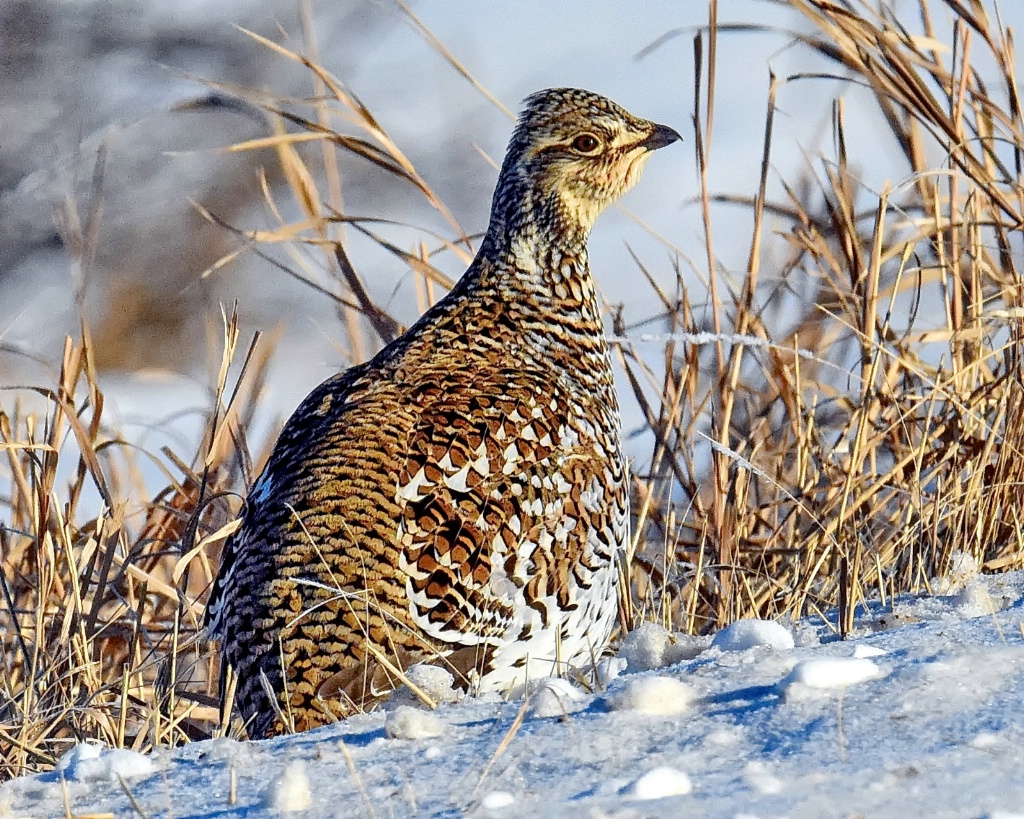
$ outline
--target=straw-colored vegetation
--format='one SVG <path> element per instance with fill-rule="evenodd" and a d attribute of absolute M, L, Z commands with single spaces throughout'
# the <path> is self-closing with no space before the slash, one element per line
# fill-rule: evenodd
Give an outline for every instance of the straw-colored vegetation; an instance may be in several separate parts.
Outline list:
<path fill-rule="evenodd" d="M 731 202 L 754 213 L 747 272 L 724 276 L 711 239 L 695 272 L 707 287 L 665 291 L 649 278 L 664 306 L 663 349 L 615 327 L 624 399 L 632 392 L 649 424 L 653 449 L 633 481 L 634 541 L 623 571 L 623 627 L 651 618 L 681 630 L 704 633 L 741 616 L 798 616 L 834 609 L 831 620 L 845 634 L 860 603 L 925 589 L 964 551 L 992 572 L 1021 567 L 1024 487 L 1024 372 L 1018 346 L 1023 309 L 1019 271 L 1024 145 L 1011 35 L 978 2 L 906 3 L 901 21 L 867 2 L 788 1 L 810 24 L 792 37 L 815 54 L 809 62 L 874 96 L 880 141 L 899 146 L 905 175 L 881 192 L 858 185 L 856 158 L 846 154 L 847 117 L 841 99 L 833 107 L 834 154 L 813 160 L 804 179 L 785 180 L 786 201 L 767 201 L 775 99 L 815 77 L 774 77 L 764 124 L 764 178 L 748 199 Z M 241 343 L 234 317 L 226 316 L 222 363 L 198 451 L 142 453 L 107 423 L 87 326 L 65 349 L 59 382 L 39 391 L 49 411 L 31 414 L 20 392 L 4 392 L 0 414 L 0 556 L 3 568 L 0 595 L 0 779 L 49 767 L 70 743 L 87 737 L 142 750 L 227 732 L 231 716 L 219 712 L 208 647 L 196 640 L 206 592 L 241 496 L 266 454 L 266 442 L 250 453 L 246 430 L 257 403 L 270 345 Z M 270 232 L 239 233 L 238 258 L 304 246 L 281 270 L 306 280 L 300 260 L 316 253 L 336 276 L 332 287 L 316 286 L 339 305 L 341 343 L 355 360 L 366 357 L 401 329 L 395 319 L 373 304 L 345 250 L 340 226 L 377 238 L 372 224 L 343 218 L 338 152 L 352 153 L 405 180 L 447 218 L 445 208 L 370 112 L 310 60 L 318 94 L 310 105 L 240 96 L 267 116 L 268 136 L 232 150 L 273 149 L 287 186 L 266 191 L 269 212 L 303 214 Z M 472 243 L 451 219 L 451 234 L 410 251 L 378 241 L 414 271 L 423 307 L 450 283 L 430 262 L 436 251 L 469 257 Z M 700 34 L 696 140 L 702 181 L 713 142 L 716 25 Z M 69 214 L 62 224 L 74 266 L 88 263 L 92 221 Z M 167 488 L 150 498 L 137 468 L 143 458 L 162 465 Z M 709 229 L 717 194 L 702 183 L 696 207 Z M 768 246 L 784 265 L 761 266 Z M 303 59 L 266 41 L 280 59 Z"/>

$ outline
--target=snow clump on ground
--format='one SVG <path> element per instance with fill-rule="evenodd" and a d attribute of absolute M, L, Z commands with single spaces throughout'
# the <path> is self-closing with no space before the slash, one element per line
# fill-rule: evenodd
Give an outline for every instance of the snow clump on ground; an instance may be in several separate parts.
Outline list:
<path fill-rule="evenodd" d="M 470 815 L 509 819 L 587 815 L 700 816 L 714 819 L 753 816 L 989 817 L 1019 816 L 1024 800 L 1024 632 L 1024 571 L 997 576 L 977 575 L 940 597 L 903 597 L 859 608 L 851 638 L 839 641 L 834 615 L 781 625 L 750 621 L 728 628 L 712 647 L 671 664 L 673 647 L 688 644 L 659 626 L 639 628 L 623 640 L 623 656 L 599 660 L 597 694 L 563 680 L 533 681 L 528 699 L 459 696 L 443 668 L 409 668 L 406 676 L 439 706 L 431 712 L 408 688 L 382 709 L 309 732 L 257 742 L 216 739 L 143 755 L 80 744 L 66 754 L 59 770 L 0 784 L 0 817 L 58 817 L 87 814 L 212 817 L 304 812 L 310 816 L 360 816 L 431 817 Z M 966 596 L 993 603 L 989 614 L 978 617 Z"/>
<path fill-rule="evenodd" d="M 722 651 L 743 651 L 761 647 L 783 651 L 795 648 L 795 643 L 792 633 L 778 622 L 753 619 L 744 619 L 733 623 L 717 632 L 712 642 L 712 646 Z"/>
<path fill-rule="evenodd" d="M 127 778 L 149 775 L 157 769 L 153 757 L 124 749 L 110 749 L 95 743 L 87 742 L 76 745 L 60 758 L 56 771 L 69 781 L 118 781 L 118 777 Z"/>
<path fill-rule="evenodd" d="M 610 711 L 633 711 L 649 715 L 666 716 L 681 714 L 687 710 L 696 698 L 694 690 L 682 681 L 669 676 L 645 676 L 629 680 L 621 690 L 605 698 Z"/>

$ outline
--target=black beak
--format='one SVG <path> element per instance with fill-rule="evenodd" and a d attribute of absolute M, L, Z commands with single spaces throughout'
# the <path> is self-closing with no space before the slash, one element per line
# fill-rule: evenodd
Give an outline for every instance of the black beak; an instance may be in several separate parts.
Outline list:
<path fill-rule="evenodd" d="M 653 132 L 645 139 L 641 143 L 647 150 L 652 151 L 682 140 L 682 138 L 673 128 L 655 123 Z"/>

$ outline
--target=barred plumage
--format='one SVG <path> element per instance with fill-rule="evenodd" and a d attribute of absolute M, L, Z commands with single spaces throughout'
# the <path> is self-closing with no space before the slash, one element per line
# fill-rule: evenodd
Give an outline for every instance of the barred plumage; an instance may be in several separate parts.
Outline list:
<path fill-rule="evenodd" d="M 475 259 L 456 287 L 405 334 L 370 361 L 333 377 L 314 390 L 293 414 L 246 502 L 239 529 L 228 542 L 206 615 L 224 660 L 237 674 L 236 702 L 253 738 L 314 727 L 372 704 L 396 686 L 395 671 L 421 661 L 443 664 L 464 688 L 503 689 L 593 661 L 606 645 L 616 616 L 616 561 L 628 536 L 628 486 L 612 372 L 586 249 L 587 236 L 599 212 L 635 183 L 650 152 L 680 138 L 674 130 L 633 116 L 609 99 L 578 89 L 551 89 L 528 97 L 499 175 L 488 229 Z"/>

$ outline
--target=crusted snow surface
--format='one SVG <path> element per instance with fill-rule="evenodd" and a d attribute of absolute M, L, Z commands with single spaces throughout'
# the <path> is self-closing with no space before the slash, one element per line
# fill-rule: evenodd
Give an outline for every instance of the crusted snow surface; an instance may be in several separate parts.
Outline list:
<path fill-rule="evenodd" d="M 719 631 L 715 636 L 712 645 L 723 651 L 742 651 L 762 647 L 779 650 L 786 650 L 794 648 L 795 642 L 792 633 L 782 625 L 774 621 L 751 619 L 744 619 L 736 622 Z"/>
<path fill-rule="evenodd" d="M 481 807 L 488 811 L 496 811 L 514 804 L 515 798 L 510 792 L 499 790 L 488 792 L 481 800 Z"/>
<path fill-rule="evenodd" d="M 313 803 L 310 782 L 307 774 L 305 761 L 300 758 L 288 763 L 273 782 L 267 796 L 265 807 L 283 813 L 289 813 L 307 810 L 311 808 Z"/>
<path fill-rule="evenodd" d="M 653 800 L 689 794 L 692 790 L 692 783 L 685 773 L 674 768 L 666 766 L 662 766 L 647 772 L 628 788 L 627 793 L 635 799 L 640 800 Z"/>
<path fill-rule="evenodd" d="M 854 657 L 828 657 L 807 659 L 798 662 L 790 673 L 781 683 L 781 687 L 785 689 L 795 685 L 800 685 L 815 689 L 828 689 L 843 688 L 883 675 L 882 669 L 870 659 Z"/>
<path fill-rule="evenodd" d="M 643 623 L 625 636 L 618 652 L 618 659 L 625 660 L 627 669 L 631 672 L 651 670 L 692 659 L 704 650 L 708 644 L 707 638 L 671 633 L 663 625 L 652 623 Z"/>
<path fill-rule="evenodd" d="M 407 739 L 411 740 L 429 738 L 442 735 L 446 729 L 446 723 L 434 713 L 410 706 L 401 705 L 396 708 L 388 709 L 385 721 L 385 735 L 392 739 Z"/>
<path fill-rule="evenodd" d="M 58 762 L 57 771 L 66 779 L 72 781 L 117 781 L 118 777 L 127 778 L 151 774 L 158 767 L 152 757 L 124 749 L 110 749 L 95 743 L 80 743 L 71 748 Z"/>
<path fill-rule="evenodd" d="M 563 717 L 586 706 L 589 698 L 582 690 L 567 680 L 560 678 L 549 678 L 537 681 L 531 685 L 532 705 L 532 712 L 535 717 Z"/>
<path fill-rule="evenodd" d="M 303 816 L 550 817 L 607 815 L 757 817 L 1010 817 L 1024 814 L 1024 635 L 1024 573 L 980 577 L 965 571 L 963 582 L 942 596 L 897 599 L 893 608 L 861 612 L 850 640 L 839 641 L 830 625 L 815 619 L 789 625 L 797 647 L 782 651 L 759 647 L 738 651 L 706 650 L 691 659 L 644 672 L 615 665 L 607 690 L 588 691 L 563 683 L 534 687 L 526 704 L 490 695 L 442 704 L 433 712 L 400 704 L 308 733 L 253 743 L 225 739 L 201 742 L 143 757 L 152 768 L 132 767 L 139 759 L 84 745 L 71 752 L 62 770 L 0 785 L 0 817 L 58 817 L 94 814 L 209 817 Z M 685 707 L 661 709 L 658 703 L 679 702 L 669 692 L 686 692 Z M 648 646 L 669 645 L 653 631 L 642 638 Z"/>
<path fill-rule="evenodd" d="M 680 714 L 686 711 L 696 696 L 691 686 L 674 677 L 645 675 L 627 681 L 623 687 L 606 698 L 606 703 L 610 710 L 639 712 L 643 714 L 661 716 L 671 716 Z"/>

